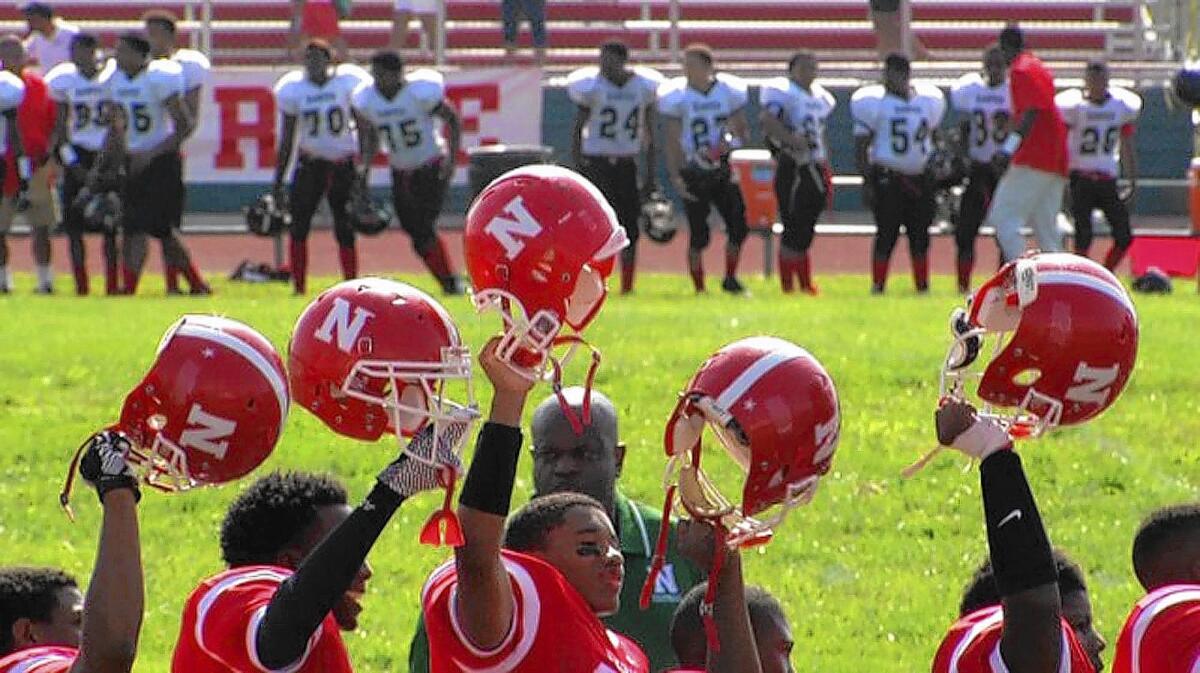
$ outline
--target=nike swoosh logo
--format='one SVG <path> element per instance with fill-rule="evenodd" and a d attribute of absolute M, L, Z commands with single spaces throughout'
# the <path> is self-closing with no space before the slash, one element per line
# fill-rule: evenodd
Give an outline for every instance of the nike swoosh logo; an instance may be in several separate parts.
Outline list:
<path fill-rule="evenodd" d="M 998 523 L 997 528 L 1002 527 L 1007 523 L 1013 520 L 1018 520 L 1022 518 L 1022 513 L 1020 509 L 1015 509 L 1007 515 Z"/>

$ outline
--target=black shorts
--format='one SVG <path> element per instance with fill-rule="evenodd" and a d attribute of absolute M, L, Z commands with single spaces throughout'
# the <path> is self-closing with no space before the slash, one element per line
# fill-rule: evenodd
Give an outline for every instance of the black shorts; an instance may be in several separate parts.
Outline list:
<path fill-rule="evenodd" d="M 178 212 L 180 184 L 181 160 L 179 153 L 166 153 L 155 157 L 143 171 L 136 175 L 130 174 L 126 181 L 123 199 L 123 216 L 122 226 L 128 234 L 145 234 L 158 238 L 165 238 L 170 236 Z"/>
<path fill-rule="evenodd" d="M 392 169 L 392 185 L 393 207 L 401 228 L 409 234 L 414 248 L 421 255 L 436 239 L 436 226 L 446 194 L 447 182 L 442 180 L 440 174 L 442 161 L 433 161 L 417 168 L 403 171 Z"/>
<path fill-rule="evenodd" d="M 638 238 L 638 223 L 641 212 L 641 198 L 638 183 L 638 167 L 636 159 L 632 157 L 585 156 L 581 169 L 582 174 L 592 182 L 606 198 L 614 210 L 631 243 L 636 242 Z"/>
<path fill-rule="evenodd" d="M 78 234 L 85 231 L 82 214 L 82 206 L 74 202 L 86 182 L 87 172 L 93 167 L 99 152 L 72 145 L 73 150 L 77 157 L 76 165 L 64 168 L 60 190 L 61 208 L 64 229 L 70 234 Z"/>

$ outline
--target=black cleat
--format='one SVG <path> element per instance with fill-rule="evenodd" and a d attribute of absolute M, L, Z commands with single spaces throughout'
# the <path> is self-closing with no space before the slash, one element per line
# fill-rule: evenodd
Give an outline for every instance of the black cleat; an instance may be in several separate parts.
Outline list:
<path fill-rule="evenodd" d="M 746 291 L 743 285 L 738 281 L 736 277 L 730 276 L 726 276 L 722 282 L 722 290 L 728 293 L 736 295 L 744 294 Z"/>

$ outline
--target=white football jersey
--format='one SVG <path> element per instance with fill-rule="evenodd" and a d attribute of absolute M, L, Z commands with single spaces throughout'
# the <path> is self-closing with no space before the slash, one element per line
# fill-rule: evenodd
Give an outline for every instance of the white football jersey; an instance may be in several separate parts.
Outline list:
<path fill-rule="evenodd" d="M 0 113 L 15 109 L 20 106 L 25 94 L 25 84 L 21 78 L 5 70 L 0 73 Z M 0 153 L 7 153 L 7 118 L 0 116 Z"/>
<path fill-rule="evenodd" d="M 179 65 L 182 71 L 184 83 L 183 87 L 185 92 L 204 86 L 208 83 L 211 71 L 211 64 L 208 58 L 201 52 L 190 49 L 178 49 L 171 55 L 170 59 Z"/>
<path fill-rule="evenodd" d="M 685 157 L 690 160 L 699 150 L 717 146 L 724 131 L 727 118 L 746 106 L 748 99 L 747 85 L 744 80 L 724 73 L 718 73 L 707 92 L 703 92 L 690 87 L 683 76 L 664 82 L 658 91 L 659 111 L 662 115 L 679 119 L 681 123 L 681 142 Z"/>
<path fill-rule="evenodd" d="M 426 69 L 406 73 L 405 84 L 392 99 L 386 98 L 373 83 L 363 83 L 353 95 L 353 107 L 363 117 L 371 122 L 379 133 L 381 144 L 388 152 L 391 166 L 399 170 L 409 170 L 420 167 L 443 154 L 444 142 L 438 131 L 433 113 L 443 102 L 445 93 L 444 78 L 440 73 Z"/>
<path fill-rule="evenodd" d="M 285 115 L 297 117 L 297 133 L 300 152 L 329 160 L 343 160 L 355 154 L 358 150 L 351 109 L 354 91 L 371 78 L 362 69 L 355 66 L 340 65 L 323 85 L 317 85 L 310 81 L 303 70 L 293 71 L 283 76 L 275 85 L 274 92 L 279 109 Z"/>
<path fill-rule="evenodd" d="M 575 71 L 568 76 L 567 91 L 572 102 L 590 109 L 590 116 L 583 131 L 582 150 L 584 155 L 625 157 L 636 156 L 641 152 L 644 129 L 644 110 L 656 102 L 658 88 L 664 79 L 661 74 L 649 68 L 635 67 L 631 76 L 624 84 L 619 86 L 601 75 L 598 67 L 586 67 Z"/>
<path fill-rule="evenodd" d="M 126 142 L 128 151 L 137 151 L 149 149 L 160 143 L 175 130 L 165 101 L 183 95 L 183 77 L 181 69 L 176 63 L 163 59 L 149 61 L 143 69 L 131 77 L 118 67 L 114 67 L 107 79 L 109 100 L 123 108 L 126 119 Z"/>
<path fill-rule="evenodd" d="M 1142 98 L 1137 94 L 1121 87 L 1109 87 L 1109 95 L 1103 103 L 1095 103 L 1086 99 L 1082 90 L 1073 88 L 1056 95 L 1056 103 L 1069 129 L 1068 142 L 1071 170 L 1101 173 L 1114 178 L 1119 175 L 1120 139 L 1125 127 L 1132 125 L 1139 116 L 1142 106 Z"/>
<path fill-rule="evenodd" d="M 946 106 L 945 98 L 936 86 L 914 82 L 911 86 L 912 94 L 907 100 L 885 91 L 883 85 L 870 85 L 859 89 L 852 95 L 851 106 L 855 137 L 871 136 L 870 163 L 909 175 L 916 175 L 924 172 L 927 161 L 933 150 L 933 133 L 944 117 Z"/>
<path fill-rule="evenodd" d="M 93 151 L 101 149 L 107 134 L 107 121 L 103 117 L 103 105 L 108 96 L 107 82 L 115 66 L 111 60 L 90 79 L 83 75 L 74 63 L 68 61 L 55 66 L 45 77 L 50 96 L 56 103 L 67 105 L 69 112 L 67 119 L 67 140 L 74 145 Z"/>
<path fill-rule="evenodd" d="M 968 145 L 968 156 L 976 162 L 990 162 L 1007 137 L 1009 120 L 1011 116 L 1009 86 L 1007 80 L 994 87 L 989 86 L 979 73 L 971 73 L 960 78 L 951 86 L 950 95 L 952 106 L 970 119 L 970 133 Z"/>
<path fill-rule="evenodd" d="M 812 161 L 823 162 L 827 159 L 827 149 L 825 145 L 825 127 L 826 121 L 836 105 L 835 97 L 819 84 L 813 83 L 807 91 L 787 76 L 765 81 L 760 89 L 760 104 L 783 123 L 793 134 L 802 134 L 807 138 L 809 147 L 809 156 Z"/>

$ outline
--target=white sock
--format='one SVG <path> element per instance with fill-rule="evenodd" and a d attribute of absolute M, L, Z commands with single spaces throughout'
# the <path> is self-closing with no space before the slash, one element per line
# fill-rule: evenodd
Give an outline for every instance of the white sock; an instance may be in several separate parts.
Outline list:
<path fill-rule="evenodd" d="M 37 265 L 36 270 L 39 286 L 44 287 L 52 285 L 53 277 L 52 271 L 50 265 Z"/>
<path fill-rule="evenodd" d="M 8 270 L 6 265 L 0 265 L 0 287 L 5 288 L 11 288 L 11 279 L 9 276 Z"/>

